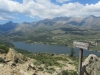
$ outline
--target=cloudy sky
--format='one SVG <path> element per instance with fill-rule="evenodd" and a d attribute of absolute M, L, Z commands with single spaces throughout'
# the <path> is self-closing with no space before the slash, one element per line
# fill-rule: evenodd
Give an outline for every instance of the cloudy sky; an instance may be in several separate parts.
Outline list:
<path fill-rule="evenodd" d="M 91 15 L 100 16 L 100 0 L 0 0 L 0 24 L 7 23 L 5 22 L 11 21 L 20 23 L 23 22 L 33 22 L 41 19 L 50 18 L 65 16 L 72 17 L 85 17 Z"/>

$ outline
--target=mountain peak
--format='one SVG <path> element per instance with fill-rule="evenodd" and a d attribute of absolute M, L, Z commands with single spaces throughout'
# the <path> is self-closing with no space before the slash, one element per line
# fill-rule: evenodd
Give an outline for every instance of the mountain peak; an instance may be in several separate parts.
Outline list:
<path fill-rule="evenodd" d="M 11 21 L 7 22 L 6 24 L 10 23 L 14 23 Z"/>
<path fill-rule="evenodd" d="M 95 18 L 97 17 L 93 15 L 91 15 L 87 17 L 91 18 Z"/>
<path fill-rule="evenodd" d="M 93 15 L 91 15 L 87 17 L 86 16 L 85 21 L 87 19 L 91 20 L 90 19 L 92 20 L 97 17 Z"/>
<path fill-rule="evenodd" d="M 21 24 L 31 24 L 28 22 L 24 22 Z"/>
<path fill-rule="evenodd" d="M 17 23 L 12 23 L 14 22 L 10 21 L 4 24 L 0 25 L 0 31 L 5 31 L 3 32 L 9 31 L 13 29 L 17 26 Z"/>

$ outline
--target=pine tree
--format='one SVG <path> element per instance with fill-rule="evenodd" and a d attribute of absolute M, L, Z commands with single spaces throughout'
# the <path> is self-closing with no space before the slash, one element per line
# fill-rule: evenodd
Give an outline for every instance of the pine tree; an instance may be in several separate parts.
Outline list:
<path fill-rule="evenodd" d="M 70 56 L 71 57 L 73 57 L 75 53 L 74 49 L 72 48 L 71 47 Z"/>

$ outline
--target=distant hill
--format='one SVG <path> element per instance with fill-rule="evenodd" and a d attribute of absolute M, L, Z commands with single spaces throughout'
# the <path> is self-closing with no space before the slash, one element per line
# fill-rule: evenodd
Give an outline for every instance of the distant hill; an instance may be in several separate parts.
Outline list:
<path fill-rule="evenodd" d="M 73 27 L 71 28 L 75 27 L 85 29 L 96 29 L 97 30 L 98 29 L 99 31 L 100 27 L 100 17 L 96 17 L 92 15 L 89 16 L 85 18 L 77 17 L 58 17 L 51 19 L 47 19 L 41 20 L 34 22 L 29 23 L 25 22 L 18 24 L 19 23 L 14 23 L 11 21 L 6 23 L 2 25 L 0 25 L 0 31 L 5 31 L 3 32 L 11 31 L 12 29 L 13 32 L 20 31 L 24 32 L 29 31 L 33 31 L 40 28 L 55 29 L 60 28 Z"/>
<path fill-rule="evenodd" d="M 0 31 L 6 32 L 11 30 L 17 27 L 17 23 L 14 23 L 11 21 L 8 22 L 2 25 L 0 25 Z"/>
<path fill-rule="evenodd" d="M 84 23 L 81 25 L 81 29 L 82 28 L 95 29 L 100 29 L 100 17 L 96 17 L 92 15 L 86 18 L 82 21 Z"/>

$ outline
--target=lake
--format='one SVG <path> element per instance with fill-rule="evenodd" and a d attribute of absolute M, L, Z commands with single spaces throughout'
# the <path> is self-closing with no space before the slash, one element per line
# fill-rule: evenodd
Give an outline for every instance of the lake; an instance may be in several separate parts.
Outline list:
<path fill-rule="evenodd" d="M 22 49 L 27 50 L 31 52 L 43 52 L 41 53 L 45 52 L 59 54 L 70 54 L 71 48 L 67 47 L 68 46 L 63 46 L 51 45 L 37 44 L 27 44 L 24 42 L 12 42 L 15 46 L 16 47 Z M 100 56 L 100 52 L 95 52 L 87 50 L 83 50 L 83 56 L 88 56 L 90 54 L 94 54 L 98 56 Z M 79 54 L 79 49 L 78 48 L 74 48 L 75 53 L 74 56 L 78 56 Z"/>

